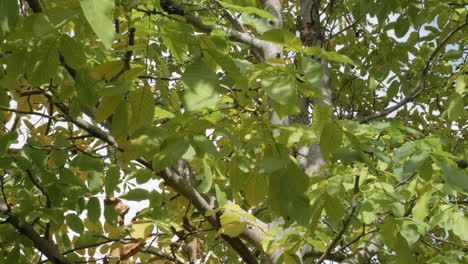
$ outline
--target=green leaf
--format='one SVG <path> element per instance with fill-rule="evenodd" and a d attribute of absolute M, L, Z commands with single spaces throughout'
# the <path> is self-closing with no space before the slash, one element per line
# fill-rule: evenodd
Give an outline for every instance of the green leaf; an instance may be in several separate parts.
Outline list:
<path fill-rule="evenodd" d="M 100 239 L 98 235 L 100 234 L 95 231 L 86 231 L 82 233 L 75 242 L 74 245 L 76 248 L 85 247 L 97 243 Z"/>
<path fill-rule="evenodd" d="M 244 13 L 244 14 L 241 15 L 241 20 L 244 25 L 250 25 L 254 27 L 260 34 L 262 34 L 267 31 L 273 29 L 273 27 L 268 21 L 268 19 L 264 18 L 256 18 L 252 16 L 248 15 Z"/>
<path fill-rule="evenodd" d="M 207 193 L 211 188 L 213 179 L 213 175 L 209 163 L 208 165 L 208 161 L 205 159 L 203 159 L 203 176 L 202 181 L 198 187 L 199 192 L 202 193 Z"/>
<path fill-rule="evenodd" d="M 345 211 L 342 202 L 337 197 L 333 196 L 327 194 L 324 198 L 325 200 L 324 208 L 328 216 L 333 220 L 338 221 L 344 217 Z"/>
<path fill-rule="evenodd" d="M 63 134 L 59 134 L 54 141 L 53 145 L 54 147 L 53 152 L 52 150 L 54 162 L 57 167 L 63 167 L 65 164 L 68 158 L 68 150 L 62 148 L 68 148 L 70 144 L 69 144 L 67 139 L 65 135 Z"/>
<path fill-rule="evenodd" d="M 420 219 L 418 220 L 424 221 L 429 212 L 429 201 L 432 196 L 432 191 L 428 190 L 430 191 L 425 192 L 421 197 L 419 197 L 414 206 L 412 211 L 414 219 Z"/>
<path fill-rule="evenodd" d="M 457 77 L 455 86 L 455 90 L 458 94 L 462 95 L 464 94 L 466 90 L 466 86 L 465 77 L 462 73 L 461 75 Z"/>
<path fill-rule="evenodd" d="M 33 211 L 28 212 L 25 218 L 25 220 L 27 223 L 31 223 L 38 218 L 43 215 L 43 212 L 37 210 L 33 210 Z"/>
<path fill-rule="evenodd" d="M 102 172 L 104 168 L 104 161 L 100 159 L 88 156 L 89 155 L 82 154 L 78 154 L 77 157 L 72 160 L 71 165 L 72 166 L 79 168 L 81 170 L 89 171 L 93 170 L 95 171 Z"/>
<path fill-rule="evenodd" d="M 89 220 L 94 223 L 98 223 L 100 222 L 99 219 L 101 215 L 101 208 L 99 199 L 96 197 L 90 197 L 88 202 L 87 205 L 87 209 L 88 213 L 87 215 Z"/>
<path fill-rule="evenodd" d="M 90 107 L 95 107 L 98 101 L 98 97 L 97 92 L 98 82 L 92 79 L 89 73 L 86 69 L 81 69 L 77 71 L 75 79 L 75 86 L 78 96 L 78 101 L 83 105 Z"/>
<path fill-rule="evenodd" d="M 279 44 L 291 50 L 292 51 L 299 52 L 302 48 L 302 43 L 300 39 L 298 38 L 292 33 L 286 30 L 282 29 L 275 28 L 267 31 L 260 36 L 260 39 L 278 44 Z"/>
<path fill-rule="evenodd" d="M 441 166 L 442 172 L 442 177 L 446 182 L 449 186 L 458 191 L 463 192 L 468 192 L 468 176 L 465 174 L 460 173 L 455 167 L 455 165 L 444 160 L 437 160 L 437 163 L 440 168 Z"/>
<path fill-rule="evenodd" d="M 21 251 L 20 253 L 21 247 L 18 245 L 17 245 L 13 247 L 13 249 L 9 252 L 8 253 L 5 262 L 5 264 L 15 264 L 20 263 Z"/>
<path fill-rule="evenodd" d="M 348 63 L 354 65 L 355 65 L 354 61 L 352 60 L 348 57 L 344 55 L 340 54 L 336 52 L 325 51 L 319 47 L 314 46 L 310 46 L 302 50 L 302 53 L 308 55 L 320 58 L 326 59 L 332 61 Z"/>
<path fill-rule="evenodd" d="M 4 156 L 0 157 L 0 168 L 5 170 L 7 169 L 11 169 L 15 167 L 15 160 L 11 157 L 7 156 Z"/>
<path fill-rule="evenodd" d="M 100 192 L 102 188 L 103 184 L 103 173 L 94 171 L 90 171 L 88 174 L 87 181 L 89 190 L 92 194 L 96 194 Z"/>
<path fill-rule="evenodd" d="M 281 159 L 271 156 L 264 156 L 262 160 L 260 160 L 258 165 L 259 171 L 259 173 L 271 173 L 284 168 L 288 165 L 289 161 L 290 160 Z"/>
<path fill-rule="evenodd" d="M 30 55 L 28 77 L 31 84 L 35 86 L 39 86 L 45 83 L 49 83 L 52 77 L 53 79 L 57 73 L 59 64 L 59 56 L 57 48 L 57 44 L 58 44 L 56 39 L 47 39 L 40 42 L 38 46 L 34 47 L 34 48 Z"/>
<path fill-rule="evenodd" d="M 272 76 L 268 76 L 263 79 L 261 83 L 265 90 L 268 96 L 273 100 L 279 104 L 292 108 L 296 101 L 297 95 L 295 82 L 295 78 L 288 74 L 280 74 Z"/>
<path fill-rule="evenodd" d="M 150 193 L 148 190 L 139 188 L 135 188 L 124 194 L 119 197 L 126 200 L 135 201 L 141 201 L 146 200 L 150 198 Z"/>
<path fill-rule="evenodd" d="M 184 93 L 183 98 L 187 111 L 197 111 L 204 108 L 211 108 L 215 106 L 218 100 L 218 94 L 217 90 L 218 82 L 218 77 L 214 71 L 210 68 L 200 59 L 198 59 L 187 67 L 181 78 L 184 84 Z"/>
<path fill-rule="evenodd" d="M 18 20 L 19 12 L 18 2 L 13 0 L 3 0 L 5 1 L 0 1 L 0 36 L 7 33 L 11 31 L 15 28 L 17 20 Z"/>
<path fill-rule="evenodd" d="M 327 122 L 323 128 L 320 138 L 320 147 L 323 158 L 327 161 L 330 159 L 331 155 L 339 149 L 342 143 L 343 133 L 341 128 L 336 122 L 332 121 L 333 122 Z"/>
<path fill-rule="evenodd" d="M 29 138 L 28 140 L 28 144 L 32 146 L 27 146 L 23 148 L 23 149 L 28 158 L 31 160 L 34 165 L 35 166 L 39 168 L 44 169 L 47 167 L 47 160 L 48 156 L 46 151 L 40 150 L 43 146 L 38 142 L 37 142 L 35 138 Z"/>
<path fill-rule="evenodd" d="M 107 197 L 113 197 L 113 192 L 118 189 L 118 185 L 120 182 L 120 171 L 119 167 L 115 166 L 112 166 L 107 170 L 105 180 L 105 189 Z"/>
<path fill-rule="evenodd" d="M 301 56 L 299 61 L 297 62 L 299 63 L 298 67 L 300 71 L 303 75 L 304 80 L 311 86 L 310 90 L 312 91 L 308 92 L 312 94 L 305 93 L 306 96 L 310 95 L 311 96 L 316 94 L 316 90 L 320 91 L 319 96 L 321 92 L 320 88 L 323 75 L 322 69 L 322 65 L 320 63 L 313 59 L 307 56 Z"/>
<path fill-rule="evenodd" d="M 90 75 L 94 80 L 111 80 L 114 78 L 125 69 L 125 62 L 122 60 L 112 60 L 114 61 L 110 61 L 102 63 L 97 65 L 91 70 Z"/>
<path fill-rule="evenodd" d="M 295 163 L 291 162 L 286 169 L 282 170 L 271 175 L 269 183 L 270 188 L 269 193 L 273 210 L 285 217 L 289 217 L 296 221 L 300 225 L 305 226 L 309 226 L 310 214 L 310 203 L 308 198 L 304 194 L 309 184 L 309 178 Z"/>
<path fill-rule="evenodd" d="M 222 206 L 226 205 L 228 200 L 227 201 L 227 197 L 225 193 L 225 192 L 222 191 L 218 184 L 215 183 L 214 186 L 215 186 L 215 190 L 216 198 L 218 202 L 219 205 Z"/>
<path fill-rule="evenodd" d="M 329 123 L 330 123 L 331 119 L 330 118 L 331 112 L 331 108 L 329 105 L 320 103 L 314 106 L 313 113 L 313 117 L 315 129 L 316 133 L 320 136 L 325 125 Z"/>
<path fill-rule="evenodd" d="M 464 104 L 462 99 L 460 95 L 458 94 L 453 94 L 449 99 L 449 103 L 448 107 L 446 111 L 447 115 L 447 120 L 451 121 L 455 121 L 457 120 L 465 114 Z"/>
<path fill-rule="evenodd" d="M 144 169 L 140 169 L 133 172 L 131 174 L 129 177 L 129 179 L 131 179 L 135 178 L 138 185 L 139 184 L 143 184 L 147 182 L 152 178 L 153 174 L 154 173 L 150 170 L 145 168 Z"/>
<path fill-rule="evenodd" d="M 7 150 L 12 143 L 16 142 L 18 135 L 16 132 L 13 132 L 9 133 L 1 133 L 0 136 L 0 154 L 5 154 Z"/>
<path fill-rule="evenodd" d="M 68 184 L 74 186 L 78 186 L 86 190 L 87 190 L 87 187 L 86 186 L 80 177 L 79 177 L 73 172 L 70 169 L 66 168 L 62 168 L 59 173 L 60 179 L 61 180 L 63 184 Z"/>
<path fill-rule="evenodd" d="M 98 123 L 104 121 L 110 117 L 115 111 L 117 107 L 120 103 L 122 101 L 123 97 L 122 95 L 116 95 L 114 96 L 104 96 L 98 106 L 96 110 L 95 117 L 95 121 Z"/>
<path fill-rule="evenodd" d="M 401 226 L 400 227 L 400 233 L 406 240 L 410 246 L 417 242 L 419 240 L 420 236 L 419 232 L 418 231 L 418 227 L 414 222 L 410 221 L 404 220 Z"/>
<path fill-rule="evenodd" d="M 236 64 L 232 57 L 224 54 L 215 49 L 208 49 L 206 50 L 213 58 L 231 78 L 235 80 L 237 87 L 243 91 L 247 91 L 249 86 L 247 78 L 242 74 L 241 73 L 240 69 Z"/>
<path fill-rule="evenodd" d="M 430 155 L 431 154 L 427 152 L 423 152 L 423 153 L 413 156 L 406 162 L 405 161 L 404 170 L 407 173 L 412 173 L 419 169 L 426 161 Z"/>
<path fill-rule="evenodd" d="M 325 199 L 322 199 L 321 196 L 323 195 L 320 195 L 320 197 L 316 199 L 315 200 L 312 205 L 311 208 L 311 214 L 310 218 L 309 231 L 313 234 L 316 229 L 323 211 L 325 206 Z"/>
<path fill-rule="evenodd" d="M 71 37 L 66 34 L 62 34 L 60 38 L 59 43 L 59 49 L 60 53 L 63 57 L 67 65 L 74 69 L 78 69 L 86 67 L 87 64 L 86 59 L 86 55 L 83 50 L 82 45 L 79 44 L 77 40 Z"/>
<path fill-rule="evenodd" d="M 361 204 L 358 208 L 359 208 L 358 213 L 359 211 L 358 217 L 362 222 L 366 224 L 370 224 L 374 221 L 376 217 L 376 213 L 379 209 L 379 205 L 375 203 L 375 199 L 367 199 L 366 201 Z"/>
<path fill-rule="evenodd" d="M 432 163 L 431 159 L 426 159 L 423 164 L 419 167 L 418 172 L 418 176 L 422 179 L 426 181 L 430 180 L 432 178 L 433 172 Z"/>
<path fill-rule="evenodd" d="M 106 222 L 114 226 L 118 224 L 118 217 L 119 213 L 115 211 L 116 206 L 114 205 L 104 204 L 104 218 Z"/>
<path fill-rule="evenodd" d="M 392 218 L 387 218 L 383 223 L 381 229 L 382 239 L 386 245 L 387 245 L 392 248 L 393 248 L 395 243 L 397 242 L 398 232 L 398 227 L 394 219 Z"/>
<path fill-rule="evenodd" d="M 87 20 L 97 35 L 101 40 L 106 48 L 109 49 L 111 46 L 114 38 L 114 34 L 115 30 L 113 25 L 114 19 L 114 0 L 103 0 L 99 1 L 89 0 L 80 0 L 80 4 L 84 14 Z"/>
<path fill-rule="evenodd" d="M 250 206 L 256 206 L 263 202 L 268 193 L 268 189 L 267 180 L 264 174 L 256 173 L 255 172 L 250 175 L 245 184 L 245 197 Z"/>
<path fill-rule="evenodd" d="M 468 239 L 468 217 L 466 216 L 464 216 L 459 213 L 455 213 L 454 216 L 453 233 L 459 237 L 462 241 L 467 241 Z"/>
<path fill-rule="evenodd" d="M 190 145 L 183 139 L 171 139 L 163 148 L 160 152 L 155 155 L 152 160 L 152 165 L 154 172 L 158 172 L 169 166 L 173 165 L 188 149 Z"/>
<path fill-rule="evenodd" d="M 412 154 L 414 149 L 415 143 L 412 141 L 404 144 L 395 151 L 393 155 L 393 161 L 395 165 Z"/>
<path fill-rule="evenodd" d="M 78 215 L 73 213 L 69 214 L 68 213 L 65 217 L 67 225 L 71 228 L 70 229 L 79 234 L 82 234 L 84 230 L 84 226 L 82 221 Z"/>
<path fill-rule="evenodd" d="M 218 1 L 217 1 L 220 5 L 233 11 L 239 12 L 241 13 L 254 14 L 264 18 L 267 18 L 273 20 L 275 19 L 273 15 L 265 11 L 252 6 L 247 6 L 245 7 L 237 5 L 226 3 L 228 2 Z"/>
<path fill-rule="evenodd" d="M 406 16 L 400 15 L 396 21 L 394 25 L 394 30 L 396 37 L 401 38 L 405 36 L 408 31 L 410 26 L 408 18 Z"/>
<path fill-rule="evenodd" d="M 114 114 L 112 118 L 112 128 L 111 135 L 117 139 L 117 140 L 122 139 L 126 139 L 127 135 L 128 135 L 129 123 L 129 111 L 128 106 L 129 105 L 124 102 L 122 102 L 116 109 Z"/>
<path fill-rule="evenodd" d="M 431 217 L 429 224 L 431 225 L 431 227 L 439 226 L 439 227 L 447 230 L 451 230 L 453 226 L 454 218 L 454 208 L 447 208 L 447 206 L 442 206 L 436 209 L 437 210 L 435 214 Z"/>
<path fill-rule="evenodd" d="M 130 137 L 138 129 L 151 126 L 153 121 L 155 110 L 154 96 L 150 89 L 147 85 L 142 85 L 129 95 L 129 101 L 132 111 L 129 130 Z"/>

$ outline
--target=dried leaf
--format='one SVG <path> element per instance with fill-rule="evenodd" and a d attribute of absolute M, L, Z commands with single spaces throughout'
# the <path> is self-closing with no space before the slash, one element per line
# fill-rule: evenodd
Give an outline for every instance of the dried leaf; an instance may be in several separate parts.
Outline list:
<path fill-rule="evenodd" d="M 141 248 L 143 248 L 145 244 L 143 243 L 128 243 L 130 244 L 125 244 L 120 246 L 117 248 L 112 250 L 111 254 L 108 256 L 113 257 L 120 257 L 121 260 L 125 260 L 135 255 L 139 252 Z"/>
<path fill-rule="evenodd" d="M 203 257 L 205 243 L 203 239 L 197 236 L 195 236 L 191 241 L 183 245 L 183 251 L 186 256 L 191 260 L 189 261 L 194 261 Z"/>

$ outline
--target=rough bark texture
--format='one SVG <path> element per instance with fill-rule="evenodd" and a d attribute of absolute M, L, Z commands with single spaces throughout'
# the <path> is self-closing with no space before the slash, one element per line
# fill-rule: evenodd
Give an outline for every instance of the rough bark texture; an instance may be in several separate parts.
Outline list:
<path fill-rule="evenodd" d="M 302 18 L 301 40 L 305 46 L 316 46 L 321 47 L 323 43 L 321 23 L 320 22 L 319 9 L 321 4 L 321 0 L 300 0 L 300 11 Z M 304 146 L 297 149 L 297 159 L 300 167 L 304 170 L 306 174 L 312 177 L 318 176 L 322 177 L 326 177 L 327 175 L 326 171 L 316 172 L 326 165 L 321 153 L 319 143 L 315 143 L 308 146 Z M 332 102 L 331 98 L 330 81 L 327 61 L 323 59 L 317 59 L 322 65 L 323 76 L 321 83 L 321 88 L 322 96 L 312 100 L 312 104 L 325 104 L 331 106 Z M 302 99 L 302 110 L 308 112 L 309 99 Z"/>

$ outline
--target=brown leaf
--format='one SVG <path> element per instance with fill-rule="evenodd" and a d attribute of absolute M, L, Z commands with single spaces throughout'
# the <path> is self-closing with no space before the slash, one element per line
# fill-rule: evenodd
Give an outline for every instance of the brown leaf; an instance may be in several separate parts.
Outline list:
<path fill-rule="evenodd" d="M 194 261 L 203 257 L 205 243 L 203 239 L 197 236 L 195 236 L 191 241 L 183 245 L 183 250 L 185 254 L 190 260 L 190 261 Z"/>
<path fill-rule="evenodd" d="M 126 205 L 122 203 L 123 202 L 119 200 L 119 202 L 114 209 L 114 212 L 119 213 L 118 220 L 120 226 L 124 225 L 124 220 L 125 216 L 128 212 L 130 208 Z"/>
<path fill-rule="evenodd" d="M 145 244 L 143 243 L 128 243 L 130 244 L 125 244 L 118 247 L 113 250 L 112 251 L 109 256 L 112 257 L 120 257 L 121 260 L 125 260 L 128 259 L 133 256 L 139 252 L 141 248 L 143 248 Z"/>

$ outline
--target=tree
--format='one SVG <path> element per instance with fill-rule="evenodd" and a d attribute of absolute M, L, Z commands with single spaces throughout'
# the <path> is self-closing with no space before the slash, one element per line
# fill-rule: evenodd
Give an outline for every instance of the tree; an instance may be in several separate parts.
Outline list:
<path fill-rule="evenodd" d="M 0 119 L 3 124 L 0 139 L 0 263 L 331 263 L 466 263 L 468 232 L 468 174 L 466 168 L 467 142 L 466 108 L 467 12 L 462 0 L 387 0 L 327 1 L 233 0 L 175 1 L 115 0 L 4 0 L 0 2 Z M 128 201 L 142 202 L 138 213 L 130 220 Z"/>

